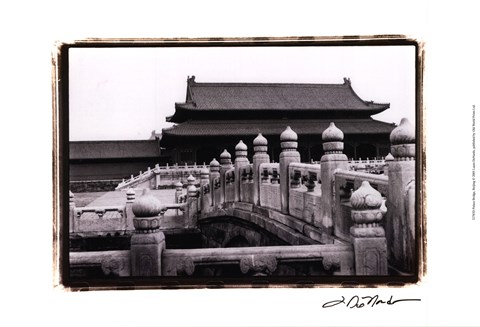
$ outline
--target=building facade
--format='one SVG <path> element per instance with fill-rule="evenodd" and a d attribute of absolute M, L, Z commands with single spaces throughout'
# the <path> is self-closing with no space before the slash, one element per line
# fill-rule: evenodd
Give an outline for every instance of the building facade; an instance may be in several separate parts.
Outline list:
<path fill-rule="evenodd" d="M 176 125 L 162 130 L 161 147 L 166 149 L 170 155 L 172 163 L 207 163 L 226 149 L 231 153 L 235 153 L 232 147 L 240 139 L 249 146 L 249 155 L 252 156 L 252 140 L 261 132 L 268 140 L 270 157 L 276 161 L 280 152 L 278 136 L 288 125 L 297 132 L 300 152 L 302 162 L 318 161 L 323 154 L 321 134 L 332 121 L 345 133 L 345 146 L 344 153 L 350 158 L 369 158 L 386 156 L 389 151 L 389 135 L 396 125 L 374 120 L 371 116 L 380 113 L 389 108 L 390 104 L 362 100 L 353 90 L 350 80 L 345 78 L 343 84 L 239 83 L 198 83 L 194 76 L 187 78 L 186 102 L 175 103 L 175 113 L 167 118 L 168 122 L 176 123 Z"/>

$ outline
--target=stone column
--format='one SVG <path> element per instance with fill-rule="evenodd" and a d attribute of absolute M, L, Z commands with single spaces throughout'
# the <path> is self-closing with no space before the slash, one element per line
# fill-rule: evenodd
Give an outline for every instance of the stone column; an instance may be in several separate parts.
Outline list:
<path fill-rule="evenodd" d="M 220 199 L 220 203 L 224 203 L 225 201 L 225 172 L 232 168 L 231 155 L 225 148 L 224 150 L 220 156 L 220 165 L 221 163 L 220 172 L 220 179 L 221 183 L 220 188 L 221 186 Z"/>
<path fill-rule="evenodd" d="M 132 206 L 132 211 L 135 216 L 133 220 L 135 232 L 132 236 L 130 253 L 131 257 L 131 270 L 132 276 L 162 276 L 162 253 L 165 248 L 165 235 L 159 230 L 160 226 L 162 206 L 159 200 L 153 196 L 151 196 L 146 188 L 143 193 Z"/>
<path fill-rule="evenodd" d="M 126 216 L 127 230 L 129 230 L 129 231 L 134 229 L 134 225 L 133 221 L 134 215 L 132 209 L 133 204 L 135 201 L 136 196 L 135 191 L 133 188 L 129 188 L 126 193 L 127 200 L 126 201 L 126 209 L 125 207 Z"/>
<path fill-rule="evenodd" d="M 352 208 L 351 215 L 354 225 L 349 229 L 353 240 L 355 259 L 355 265 L 356 275 L 388 275 L 387 258 L 387 245 L 384 228 L 379 224 L 383 217 L 384 212 L 380 209 L 383 200 L 380 193 L 371 187 L 368 181 L 363 181 L 361 187 L 352 193 L 350 200 Z"/>
<path fill-rule="evenodd" d="M 281 211 L 284 215 L 289 213 L 289 190 L 290 186 L 289 184 L 288 167 L 290 163 L 295 162 L 300 162 L 300 155 L 297 150 L 298 144 L 298 137 L 296 133 L 289 126 L 281 133 L 280 138 L 282 151 L 279 157 L 280 182 L 281 202 Z"/>
<path fill-rule="evenodd" d="M 220 163 L 214 158 L 210 163 L 210 186 L 212 197 L 212 204 L 213 206 L 217 206 L 222 203 L 220 201 L 219 191 L 217 191 L 220 187 Z M 216 178 L 218 181 L 218 183 L 215 183 Z"/>
<path fill-rule="evenodd" d="M 408 200 L 407 195 L 411 183 L 415 183 L 415 129 L 405 117 L 396 128 L 390 133 L 391 150 L 394 160 L 389 162 L 388 169 L 388 194 L 387 205 L 388 211 L 386 224 L 389 256 L 389 260 L 392 265 L 403 272 L 408 273 L 413 273 L 415 266 L 415 215 L 411 216 L 408 212 L 415 212 L 415 203 L 414 199 Z"/>
<path fill-rule="evenodd" d="M 268 142 L 266 138 L 265 138 L 260 132 L 253 142 L 254 151 L 253 160 L 253 180 L 254 184 L 253 195 L 253 201 L 255 205 L 260 205 L 260 199 L 259 195 L 261 182 L 261 173 L 259 169 L 261 163 L 270 163 L 269 155 L 267 154 L 268 146 Z"/>
<path fill-rule="evenodd" d="M 192 228 L 196 227 L 197 223 L 198 205 L 198 190 L 195 184 L 195 179 L 191 174 L 187 179 L 188 183 L 187 192 L 187 202 L 186 215 L 185 228 Z"/>
<path fill-rule="evenodd" d="M 323 149 L 325 153 L 321 158 L 321 171 L 320 175 L 322 196 L 321 195 L 320 221 L 315 221 L 314 224 L 325 229 L 329 234 L 333 234 L 334 201 L 334 194 L 333 190 L 334 184 L 334 173 L 336 169 L 347 170 L 348 159 L 346 155 L 342 153 L 344 148 L 343 140 L 344 136 L 343 132 L 335 126 L 335 125 L 332 121 L 328 128 L 322 133 Z"/>
<path fill-rule="evenodd" d="M 69 233 L 73 233 L 75 230 L 75 208 L 74 195 L 70 190 L 69 193 Z"/>
<path fill-rule="evenodd" d="M 235 171 L 234 169 L 235 175 L 235 200 L 236 202 L 240 201 L 240 189 L 241 179 L 240 177 L 241 167 L 249 164 L 249 161 L 247 157 L 247 153 L 248 149 L 246 144 L 241 140 L 240 141 L 236 146 L 235 149 L 235 164 L 234 162 Z"/>

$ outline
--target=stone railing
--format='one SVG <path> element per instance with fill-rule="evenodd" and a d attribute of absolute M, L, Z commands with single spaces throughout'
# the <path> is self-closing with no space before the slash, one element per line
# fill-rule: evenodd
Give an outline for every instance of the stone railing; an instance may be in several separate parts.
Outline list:
<path fill-rule="evenodd" d="M 224 208 L 244 205 L 252 207 L 252 212 L 257 215 L 262 213 L 262 206 L 289 218 L 284 221 L 293 226 L 301 226 L 301 232 L 309 230 L 316 233 L 319 244 L 318 253 L 314 255 L 313 248 L 280 247 L 271 248 L 165 250 L 165 240 L 160 228 L 160 216 L 164 206 L 143 201 L 148 210 L 137 210 L 133 219 L 136 232 L 132 237 L 130 254 L 133 276 L 173 275 L 180 274 L 192 275 L 201 266 L 228 264 L 239 265 L 241 271 L 261 274 L 275 272 L 275 266 L 285 260 L 302 259 L 304 255 L 318 256 L 317 260 L 325 260 L 321 254 L 332 243 L 331 251 L 345 254 L 346 259 L 350 254 L 353 259 L 340 266 L 340 271 L 346 274 L 367 275 L 387 275 L 387 264 L 400 273 L 412 274 L 415 264 L 415 130 L 405 119 L 390 135 L 392 155 L 385 159 L 386 175 L 381 175 L 349 170 L 348 159 L 343 153 L 343 132 L 332 123 L 322 134 L 324 153 L 319 164 L 302 164 L 297 149 L 297 134 L 288 127 L 280 136 L 282 150 L 278 163 L 271 163 L 267 153 L 267 140 L 260 134 L 253 142 L 255 155 L 251 164 L 247 158 L 247 145 L 240 141 L 235 148 L 236 157 L 233 165 L 229 153 L 225 150 L 220 156 L 220 163 L 213 158 L 209 169 L 202 168 L 199 184 L 193 175 L 187 178 L 188 185 L 186 195 L 182 190 L 182 183 L 177 183 L 176 204 L 171 209 L 184 211 L 184 228 L 195 228 L 199 217 L 215 215 L 215 210 L 220 209 L 220 215 L 226 215 Z M 258 267 L 251 262 L 256 255 L 259 259 Z M 270 213 L 261 219 L 265 225 L 266 219 L 275 214 Z M 282 253 L 293 257 L 283 258 Z M 259 255 L 265 250 L 266 256 Z"/>
<path fill-rule="evenodd" d="M 168 249 L 163 252 L 163 267 L 162 271 L 164 276 L 176 276 L 180 275 L 189 276 L 194 275 L 197 271 L 201 277 L 203 269 L 216 269 L 233 266 L 244 275 L 263 276 L 279 274 L 284 276 L 285 264 L 291 272 L 289 265 L 305 264 L 311 271 L 314 266 L 319 274 L 350 275 L 354 274 L 354 265 L 353 250 L 351 245 L 325 245 L 281 246 L 237 248 L 214 248 L 181 250 L 173 249 Z"/>
<path fill-rule="evenodd" d="M 138 175 L 134 176 L 132 175 L 130 179 L 123 180 L 116 188 L 116 190 L 122 190 L 133 187 L 142 189 L 144 188 L 157 189 L 162 188 L 175 187 L 175 185 L 179 180 L 183 185 L 187 184 L 187 178 L 191 175 L 198 179 L 200 178 L 202 168 L 206 168 L 205 164 L 201 165 L 193 164 L 195 165 L 177 165 L 169 166 L 168 164 L 165 166 L 160 166 L 157 164 L 152 170 L 149 166 L 145 172 L 140 171 Z"/>
<path fill-rule="evenodd" d="M 384 157 L 380 158 L 368 158 L 364 159 L 360 158 L 358 160 L 352 159 L 348 160 L 347 164 L 348 170 L 358 171 L 363 172 L 367 172 L 371 174 L 379 174 L 384 173 L 386 162 Z"/>
<path fill-rule="evenodd" d="M 71 236 L 91 236 L 124 234 L 133 231 L 133 215 L 131 211 L 131 207 L 136 195 L 133 190 L 129 190 L 126 195 L 127 195 L 126 204 L 117 206 L 103 206 L 75 207 L 74 194 L 70 191 L 69 210 L 69 231 Z"/>

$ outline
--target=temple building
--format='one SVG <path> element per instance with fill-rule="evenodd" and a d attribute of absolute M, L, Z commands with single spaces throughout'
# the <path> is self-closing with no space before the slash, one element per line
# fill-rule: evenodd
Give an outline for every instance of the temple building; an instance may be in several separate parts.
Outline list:
<path fill-rule="evenodd" d="M 390 107 L 390 103 L 378 103 L 363 100 L 356 94 L 351 85 L 350 79 L 344 78 L 343 84 L 303 84 L 281 83 L 198 83 L 193 76 L 188 78 L 185 102 L 175 104 L 175 114 L 166 118 L 167 122 L 177 123 L 172 127 L 163 129 L 160 145 L 170 153 L 172 163 L 208 163 L 225 149 L 234 154 L 233 144 L 237 144 L 240 139 L 248 146 L 249 156 L 252 156 L 252 140 L 260 133 L 267 138 L 270 157 L 276 161 L 280 152 L 279 135 L 289 125 L 298 135 L 299 150 L 302 162 L 319 161 L 323 153 L 321 134 L 332 121 L 345 133 L 345 146 L 344 153 L 350 158 L 369 158 L 386 156 L 389 151 L 389 135 L 396 125 L 374 120 L 371 116 L 382 112 Z"/>

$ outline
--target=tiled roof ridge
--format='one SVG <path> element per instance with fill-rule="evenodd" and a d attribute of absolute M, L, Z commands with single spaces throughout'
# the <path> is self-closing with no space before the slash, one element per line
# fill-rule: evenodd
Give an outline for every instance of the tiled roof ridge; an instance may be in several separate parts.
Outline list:
<path fill-rule="evenodd" d="M 298 87 L 344 87 L 348 85 L 344 83 L 279 83 L 257 82 L 253 83 L 245 82 L 224 82 L 226 83 L 218 82 L 209 82 L 203 83 L 196 83 L 189 86 L 192 87 L 236 87 L 240 86 L 247 87 L 293 87 L 291 86 Z"/>

